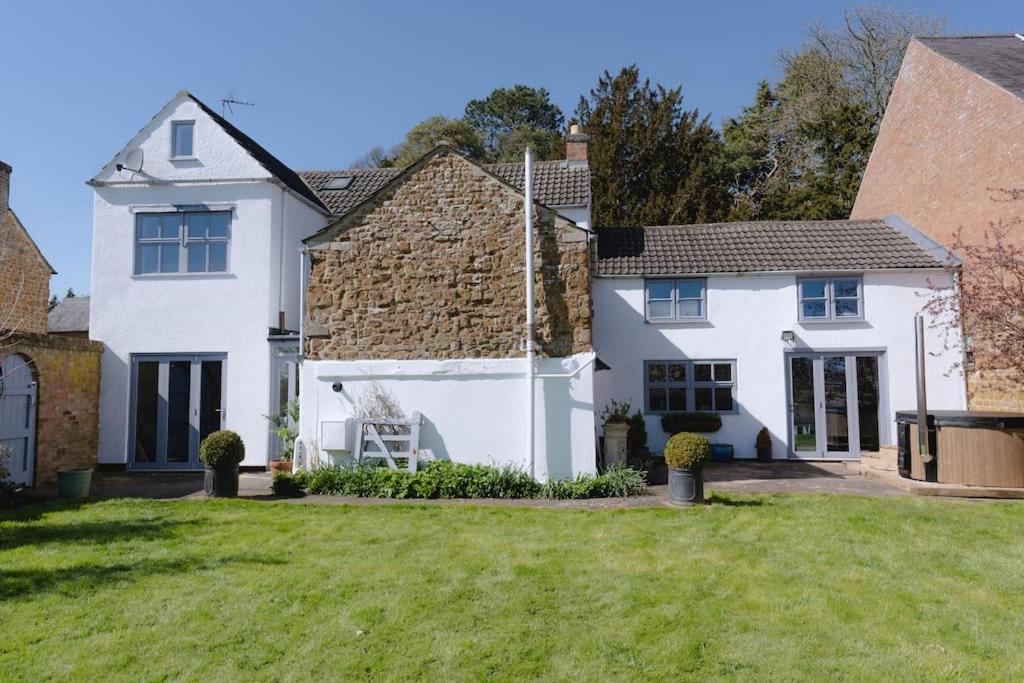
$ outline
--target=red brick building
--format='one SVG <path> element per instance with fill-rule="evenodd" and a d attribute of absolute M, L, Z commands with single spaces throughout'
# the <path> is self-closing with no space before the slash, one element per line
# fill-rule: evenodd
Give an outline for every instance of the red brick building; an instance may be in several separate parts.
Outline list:
<path fill-rule="evenodd" d="M 910 43 L 888 105 L 851 217 L 868 219 L 896 213 L 912 224 L 926 226 L 933 238 L 949 245 L 960 228 L 965 242 L 981 242 L 986 229 L 995 221 L 1008 223 L 1024 216 L 1024 39 L 1021 35 L 917 38 Z M 1024 411 L 1024 389 L 993 388 L 987 368 L 974 368 L 968 378 L 972 408 Z M 970 264 L 965 265 L 965 277 L 970 277 Z M 1017 237 L 1024 242 L 1024 230 Z"/>

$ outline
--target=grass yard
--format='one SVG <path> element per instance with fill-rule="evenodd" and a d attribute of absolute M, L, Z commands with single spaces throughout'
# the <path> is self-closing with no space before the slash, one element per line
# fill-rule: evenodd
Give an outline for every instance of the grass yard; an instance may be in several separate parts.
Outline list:
<path fill-rule="evenodd" d="M 547 679 L 1021 679 L 1024 675 L 1024 512 L 1022 504 L 809 496 L 727 497 L 703 509 L 564 510 L 425 505 L 343 507 L 226 501 L 107 501 L 78 507 L 49 505 L 0 514 L 0 678 L 7 680 L 194 680 L 543 678 Z"/>

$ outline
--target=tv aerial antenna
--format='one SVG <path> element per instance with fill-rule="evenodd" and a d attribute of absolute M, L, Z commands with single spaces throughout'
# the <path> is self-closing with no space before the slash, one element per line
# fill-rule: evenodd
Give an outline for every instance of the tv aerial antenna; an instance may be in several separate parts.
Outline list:
<path fill-rule="evenodd" d="M 226 118 L 228 111 L 234 116 L 233 105 L 255 107 L 255 103 L 240 100 L 236 99 L 235 91 L 233 89 L 228 92 L 226 97 L 221 99 L 222 107 L 222 117 Z"/>

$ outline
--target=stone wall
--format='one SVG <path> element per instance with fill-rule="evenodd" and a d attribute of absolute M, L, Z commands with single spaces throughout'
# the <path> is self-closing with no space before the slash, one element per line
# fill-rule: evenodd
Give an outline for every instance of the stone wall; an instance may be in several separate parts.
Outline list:
<path fill-rule="evenodd" d="M 31 361 L 38 384 L 35 482 L 38 487 L 54 484 L 59 469 L 95 466 L 98 446 L 100 367 L 102 344 L 88 340 L 32 334 L 19 334 L 5 341 L 4 355 L 19 354 Z"/>
<path fill-rule="evenodd" d="M 47 302 L 49 294 L 49 280 L 52 273 L 51 268 L 41 256 L 22 225 L 12 211 L 0 211 L 0 329 L 15 329 L 19 331 L 44 334 L 47 330 Z"/>
<path fill-rule="evenodd" d="M 331 240 L 311 247 L 311 277 L 307 292 L 307 355 L 311 360 L 500 358 L 521 356 L 524 333 L 523 195 L 452 152 L 442 151 L 421 161 L 380 201 L 343 220 Z M 536 317 L 539 354 L 558 358 L 591 349 L 590 265 L 587 233 L 547 209 L 536 212 Z"/>
<path fill-rule="evenodd" d="M 948 246 L 961 229 L 964 241 L 979 243 L 992 222 L 1010 223 L 1024 216 L 1024 154 L 1020 153 L 1024 138 L 1024 101 L 915 41 L 911 41 L 866 170 L 851 218 L 871 218 L 896 213 L 922 231 Z M 1006 373 L 983 367 L 967 368 L 971 409 L 1024 411 L 1024 386 L 1006 382 Z M 1020 244 L 1024 244 L 1024 232 L 1014 228 Z M 964 264 L 964 278 L 971 276 L 971 264 Z M 975 336 L 976 349 L 985 344 Z M 969 321 L 965 331 L 971 335 Z"/>

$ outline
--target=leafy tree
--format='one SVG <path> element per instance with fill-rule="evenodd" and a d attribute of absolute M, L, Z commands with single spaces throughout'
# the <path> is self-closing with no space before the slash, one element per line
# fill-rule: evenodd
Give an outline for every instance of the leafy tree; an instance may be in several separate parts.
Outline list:
<path fill-rule="evenodd" d="M 532 146 L 539 159 L 562 158 L 564 118 L 560 108 L 551 102 L 547 89 L 518 84 L 508 89 L 502 88 L 495 89 L 486 98 L 470 100 L 465 109 L 465 121 L 482 135 L 488 158 L 493 161 L 503 162 L 521 160 L 527 145 Z"/>
<path fill-rule="evenodd" d="M 451 119 L 437 114 L 415 125 L 407 134 L 404 141 L 389 155 L 393 160 L 393 165 L 403 167 L 414 162 L 442 142 L 446 142 L 459 152 L 471 158 L 480 159 L 486 155 L 481 135 L 463 119 Z"/>
<path fill-rule="evenodd" d="M 593 216 L 597 225 L 655 225 L 712 221 L 721 217 L 729 206 L 727 182 L 722 166 L 722 144 L 720 136 L 697 110 L 683 110 L 681 88 L 668 89 L 661 85 L 652 86 L 647 78 L 641 82 L 639 69 L 634 65 L 622 69 L 615 77 L 606 71 L 587 97 L 581 97 L 575 116 L 592 139 L 588 157 L 592 175 Z"/>

